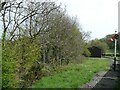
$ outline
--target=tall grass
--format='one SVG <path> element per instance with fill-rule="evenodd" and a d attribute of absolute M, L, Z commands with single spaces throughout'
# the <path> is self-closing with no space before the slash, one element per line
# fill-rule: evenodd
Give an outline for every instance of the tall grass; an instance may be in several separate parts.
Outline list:
<path fill-rule="evenodd" d="M 56 71 L 54 75 L 50 76 L 44 77 L 31 87 L 34 88 L 77 88 L 86 83 L 87 82 L 89 82 L 95 74 L 96 73 L 103 70 L 108 70 L 109 68 L 109 62 L 107 60 L 103 59 L 104 60 L 96 59 L 88 59 L 90 60 L 86 60 L 83 64 L 72 64 L 72 63 L 66 66 L 59 68 L 58 71 Z"/>

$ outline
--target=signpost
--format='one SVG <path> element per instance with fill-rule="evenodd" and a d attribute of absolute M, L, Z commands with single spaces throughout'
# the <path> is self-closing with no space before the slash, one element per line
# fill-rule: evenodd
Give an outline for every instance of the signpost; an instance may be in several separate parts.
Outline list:
<path fill-rule="evenodd" d="M 114 56 L 114 64 L 113 65 L 114 67 L 113 68 L 115 72 L 116 68 L 116 51 L 117 39 L 115 39 L 115 43 Z"/>
<path fill-rule="evenodd" d="M 116 69 L 116 55 L 117 43 L 117 39 L 119 38 L 119 34 L 118 36 L 117 31 L 115 31 L 115 42 L 114 55 L 114 61 L 113 65 L 114 67 L 113 68 L 115 72 Z"/>

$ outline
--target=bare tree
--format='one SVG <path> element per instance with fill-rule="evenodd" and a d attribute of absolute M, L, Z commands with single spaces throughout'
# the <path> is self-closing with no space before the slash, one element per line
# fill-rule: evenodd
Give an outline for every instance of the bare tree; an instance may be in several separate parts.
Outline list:
<path fill-rule="evenodd" d="M 31 37 L 34 36 L 38 35 L 40 33 L 41 29 L 45 29 L 46 28 L 45 24 L 47 23 L 47 18 L 45 17 L 54 10 L 58 8 L 58 6 L 54 6 L 54 3 L 52 2 L 30 2 L 30 4 L 28 6 L 24 4 L 23 0 L 22 0 L 18 2 L 13 0 L 14 1 L 10 1 L 6 2 L 6 4 L 4 8 L 1 12 L 2 20 L 4 28 L 3 33 L 3 37 L 2 35 L 3 41 L 3 45 L 4 47 L 4 42 L 6 38 L 7 38 L 7 39 L 12 41 L 14 37 L 20 36 L 20 35 L 20 31 L 22 35 L 24 31 L 26 34 L 28 31 L 28 30 L 24 30 L 26 29 L 22 26 L 25 26 L 25 21 L 27 22 L 29 21 L 30 23 L 29 24 L 29 34 Z M 36 16 L 35 18 L 36 15 L 41 15 L 40 19 L 41 18 L 40 22 L 41 22 L 40 28 L 37 28 L 36 32 L 35 29 L 32 28 L 33 24 L 36 25 L 37 25 L 37 20 L 33 22 L 33 17 L 35 20 Z M 18 34 L 19 32 L 19 35 L 16 34 Z"/>

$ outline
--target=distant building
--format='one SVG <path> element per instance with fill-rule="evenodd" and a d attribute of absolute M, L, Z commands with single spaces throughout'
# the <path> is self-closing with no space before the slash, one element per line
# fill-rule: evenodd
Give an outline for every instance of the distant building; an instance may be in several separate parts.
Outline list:
<path fill-rule="evenodd" d="M 95 46 L 91 46 L 93 47 L 89 47 L 88 50 L 90 51 L 91 55 L 91 57 L 97 57 L 101 58 L 102 57 L 102 53 L 103 53 L 101 49 Z"/>

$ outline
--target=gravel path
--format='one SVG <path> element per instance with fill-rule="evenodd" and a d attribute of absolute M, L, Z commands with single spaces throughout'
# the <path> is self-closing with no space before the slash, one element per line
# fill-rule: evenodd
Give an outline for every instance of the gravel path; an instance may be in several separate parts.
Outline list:
<path fill-rule="evenodd" d="M 102 71 L 97 73 L 92 80 L 81 87 L 80 88 L 81 90 L 84 89 L 85 90 L 85 89 L 89 90 L 93 90 L 97 88 L 101 89 L 102 88 L 111 89 L 109 90 L 114 90 L 115 88 L 116 82 L 118 79 L 119 76 L 120 78 L 120 73 L 119 72 L 120 70 L 118 70 L 118 67 L 116 71 L 111 70 L 113 69 L 106 71 Z M 117 63 L 117 67 L 120 66 L 120 64 Z M 110 62 L 112 61 L 111 59 Z"/>

